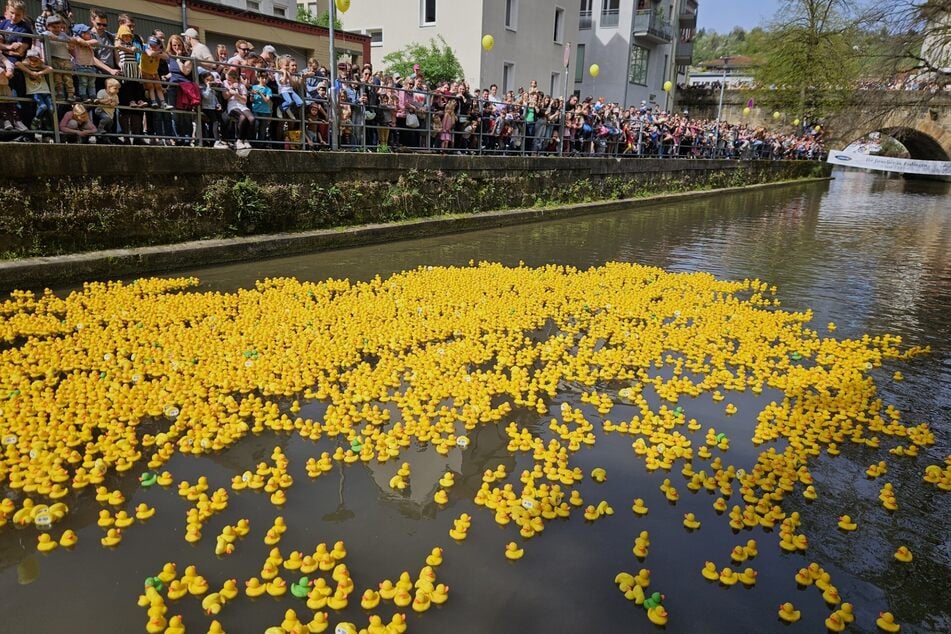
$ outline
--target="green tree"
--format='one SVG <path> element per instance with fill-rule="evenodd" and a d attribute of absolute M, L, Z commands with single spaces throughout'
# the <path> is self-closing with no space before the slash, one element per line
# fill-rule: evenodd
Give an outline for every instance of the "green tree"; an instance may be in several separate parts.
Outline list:
<path fill-rule="evenodd" d="M 419 64 L 421 72 L 431 86 L 440 82 L 461 79 L 464 75 L 462 67 L 455 53 L 442 36 L 430 40 L 428 44 L 413 42 L 401 49 L 384 56 L 382 61 L 388 74 L 399 73 L 403 78 L 412 73 L 414 64 Z"/>
<path fill-rule="evenodd" d="M 315 17 L 304 5 L 298 4 L 296 19 L 297 21 L 325 28 L 329 27 L 329 10 L 324 12 Z M 343 26 L 338 14 L 335 18 L 334 25 L 335 30 L 342 30 Z"/>
<path fill-rule="evenodd" d="M 860 11 L 850 0 L 784 0 L 768 31 L 760 57 L 762 62 L 754 71 L 758 86 L 757 91 L 760 102 L 798 117 L 805 117 L 812 120 L 832 115 L 848 105 L 851 92 L 850 87 L 860 71 L 859 52 L 855 44 L 865 28 L 876 21 L 878 14 Z"/>

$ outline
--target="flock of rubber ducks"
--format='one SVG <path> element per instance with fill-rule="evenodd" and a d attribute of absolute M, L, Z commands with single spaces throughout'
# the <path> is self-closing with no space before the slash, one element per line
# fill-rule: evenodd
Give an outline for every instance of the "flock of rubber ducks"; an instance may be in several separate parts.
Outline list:
<path fill-rule="evenodd" d="M 888 442 L 891 456 L 868 467 L 868 478 L 886 477 L 889 460 L 913 459 L 935 439 L 927 424 L 906 425 L 895 407 L 883 404 L 872 381 L 855 381 L 886 362 L 929 352 L 888 335 L 840 341 L 808 327 L 812 313 L 780 311 L 775 289 L 758 280 L 720 281 L 707 274 L 676 274 L 632 264 L 611 264 L 583 271 L 558 265 L 534 269 L 483 263 L 466 267 L 427 267 L 361 283 L 339 280 L 312 283 L 283 278 L 260 281 L 255 288 L 232 294 L 195 292 L 196 278 L 142 279 L 129 283 L 90 283 L 67 297 L 16 291 L 0 307 L 0 395 L 0 483 L 24 496 L 19 508 L 10 498 L 0 502 L 0 525 L 36 526 L 40 553 L 76 545 L 76 533 L 68 529 L 55 540 L 49 530 L 70 512 L 62 498 L 94 487 L 104 548 L 120 545 L 123 531 L 156 513 L 146 503 L 129 510 L 122 492 L 104 487 L 106 476 L 139 470 L 142 488 L 174 486 L 174 476 L 162 468 L 175 453 L 198 455 L 225 450 L 251 433 L 294 432 L 307 439 L 338 438 L 342 446 L 306 460 L 306 475 L 316 479 L 341 464 L 397 461 L 413 443 L 427 443 L 442 455 L 467 449 L 470 432 L 481 425 L 504 425 L 510 453 L 530 455 L 535 464 L 516 478 L 502 465 L 486 470 L 473 502 L 527 541 L 545 530 L 546 523 L 577 511 L 590 523 L 615 514 L 607 499 L 586 505 L 577 487 L 586 474 L 571 462 L 573 454 L 596 443 L 600 433 L 631 438 L 633 454 L 650 471 L 681 472 L 686 491 L 718 494 L 712 506 L 736 532 L 779 527 L 778 547 L 791 552 L 809 549 L 798 515 L 781 504 L 799 494 L 807 504 L 821 495 L 808 467 L 819 456 L 836 456 L 847 443 L 875 449 Z M 279 515 L 262 539 L 274 549 L 258 575 L 244 582 L 245 596 L 293 594 L 316 612 L 306 623 L 289 609 L 279 631 L 322 631 L 330 626 L 323 610 L 345 607 L 354 586 L 337 545 L 282 557 L 277 549 L 286 526 Z M 722 404 L 731 392 L 760 394 L 768 388 L 784 394 L 759 411 L 751 435 L 754 446 L 784 440 L 785 449 L 765 448 L 749 470 L 724 463 L 731 441 L 725 432 L 688 415 L 682 400 L 706 395 Z M 182 619 L 165 617 L 164 601 L 197 594 L 211 616 L 240 593 L 233 579 L 213 593 L 191 566 L 177 579 L 173 564 L 144 589 L 150 631 L 179 633 Z M 420 575 L 366 590 L 359 601 L 368 611 L 382 599 L 420 612 L 449 593 L 431 574 L 443 555 L 434 549 Z M 231 491 L 258 491 L 280 510 L 294 481 L 285 455 L 276 447 L 269 460 L 232 478 Z M 176 491 L 189 502 L 184 539 L 199 545 L 206 521 L 228 508 L 229 493 L 201 477 L 193 484 L 181 480 Z M 660 592 L 647 593 L 649 573 L 615 579 L 625 596 L 646 609 L 648 620 L 661 626 L 669 618 Z M 756 572 L 704 563 L 703 577 L 723 585 L 756 584 Z M 251 528 L 242 518 L 215 537 L 215 554 L 229 556 Z M 506 419 L 515 407 L 550 417 L 545 438 Z M 374 616 L 365 629 L 343 622 L 339 631 L 391 634 L 406 628 L 399 614 L 389 624 Z M 597 419 L 564 401 L 552 411 L 564 383 L 588 386 L 579 399 L 597 412 Z M 923 480 L 942 491 L 951 490 L 951 455 L 944 464 L 925 467 Z M 825 588 L 822 596 L 838 607 L 829 630 L 849 622 L 851 607 Z M 388 484 L 399 495 L 411 487 L 412 466 L 404 461 Z M 447 471 L 431 499 L 440 507 L 449 502 L 455 476 Z M 472 518 L 463 512 L 448 530 L 452 540 L 466 541 Z M 757 556 L 755 539 L 729 553 L 734 566 Z M 303 400 L 328 404 L 321 421 L 301 416 Z M 879 498 L 888 513 L 899 508 L 893 485 L 885 481 Z M 636 537 L 632 553 L 642 560 L 650 555 L 647 531 Z M 677 504 L 682 494 L 669 477 L 660 487 L 669 504 Z M 637 410 L 629 420 L 611 421 L 616 400 Z M 503 555 L 513 563 L 525 556 L 525 547 L 512 540 Z M 777 611 L 780 619 L 794 623 L 801 613 L 789 602 Z M 684 529 L 703 531 L 695 513 L 685 513 Z M 138 423 L 161 420 L 160 431 L 139 434 Z M 847 514 L 837 520 L 842 532 L 861 529 Z M 898 628 L 890 612 L 878 617 L 880 629 Z M 595 484 L 607 481 L 606 469 L 594 468 L 588 478 Z M 642 497 L 630 507 L 637 517 L 650 512 Z M 594 384 L 622 383 L 616 392 L 593 390 Z M 823 581 L 806 568 L 796 583 Z M 901 545 L 894 559 L 910 563 L 911 551 Z M 280 568 L 301 574 L 289 584 L 281 578 Z M 524 337 L 550 325 L 548 337 Z M 662 399 L 659 407 L 648 404 L 649 390 Z M 724 417 L 737 413 L 736 405 L 725 402 Z M 335 586 L 314 573 L 330 573 Z"/>

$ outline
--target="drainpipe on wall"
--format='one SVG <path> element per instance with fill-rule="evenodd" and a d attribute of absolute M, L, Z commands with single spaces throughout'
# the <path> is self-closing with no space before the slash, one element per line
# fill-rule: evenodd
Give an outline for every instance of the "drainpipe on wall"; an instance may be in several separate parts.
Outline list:
<path fill-rule="evenodd" d="M 673 33 L 667 78 L 671 83 L 671 90 L 667 92 L 666 105 L 665 110 L 671 113 L 675 102 L 677 83 L 676 47 L 681 38 L 679 17 L 681 8 L 681 0 L 673 0 L 673 6 L 672 27 Z"/>
<path fill-rule="evenodd" d="M 186 0 L 181 0 L 181 12 L 182 30 L 183 34 L 188 27 L 187 12 L 187 7 Z"/>

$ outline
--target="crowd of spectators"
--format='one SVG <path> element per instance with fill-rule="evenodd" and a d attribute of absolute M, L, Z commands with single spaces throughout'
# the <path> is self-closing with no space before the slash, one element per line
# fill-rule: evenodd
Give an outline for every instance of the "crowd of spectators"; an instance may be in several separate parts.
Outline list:
<path fill-rule="evenodd" d="M 821 158 L 821 141 L 816 133 L 788 134 L 755 127 L 692 119 L 685 114 L 669 113 L 652 104 L 627 107 L 600 98 L 571 96 L 566 102 L 540 92 L 536 82 L 516 91 L 500 92 L 495 85 L 473 92 L 464 81 L 429 82 L 417 64 L 407 77 L 375 71 L 371 64 L 338 63 L 334 85 L 327 68 L 314 58 L 302 69 L 290 55 L 279 55 L 274 46 L 266 45 L 258 52 L 252 43 L 240 38 L 231 52 L 220 44 L 213 53 L 193 28 L 168 36 L 160 31 L 139 35 L 134 20 L 123 14 L 113 26 L 103 10 L 91 9 L 89 24 L 74 23 L 68 0 L 44 0 L 43 13 L 31 22 L 25 14 L 24 0 L 6 0 L 4 19 L 0 24 L 0 139 L 172 145 L 203 145 L 221 148 L 319 149 L 337 143 L 342 149 L 583 155 L 768 158 Z"/>

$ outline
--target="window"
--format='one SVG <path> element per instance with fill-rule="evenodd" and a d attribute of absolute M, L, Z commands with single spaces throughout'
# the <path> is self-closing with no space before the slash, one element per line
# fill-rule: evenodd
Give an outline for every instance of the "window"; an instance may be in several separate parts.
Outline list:
<path fill-rule="evenodd" d="M 366 29 L 366 34 L 370 36 L 371 40 L 371 47 L 379 47 L 383 45 L 383 29 Z"/>
<path fill-rule="evenodd" d="M 576 59 L 575 76 L 574 80 L 577 84 L 584 81 L 585 53 L 585 44 L 578 44 L 577 47 Z"/>
<path fill-rule="evenodd" d="M 629 71 L 629 83 L 644 85 L 647 84 L 649 53 L 649 49 L 636 45 L 632 45 L 630 66 Z"/>
<path fill-rule="evenodd" d="M 306 6 L 308 13 L 313 16 L 317 16 L 318 6 L 316 2 L 309 2 Z"/>
<path fill-rule="evenodd" d="M 561 43 L 564 38 L 564 8 L 555 8 L 554 18 L 553 41 L 556 43 Z"/>
<path fill-rule="evenodd" d="M 277 5 L 273 5 L 273 15 L 281 17 L 286 17 L 286 7 L 281 6 Z"/>
<path fill-rule="evenodd" d="M 260 3 L 256 1 L 252 0 L 248 0 L 247 3 L 247 9 L 253 11 L 260 11 Z"/>
<path fill-rule="evenodd" d="M 590 30 L 592 27 L 592 6 L 593 0 L 580 0 L 579 26 L 579 30 Z"/>
<path fill-rule="evenodd" d="M 620 0 L 602 0 L 602 7 L 600 23 L 601 27 L 618 27 L 619 16 Z"/>
<path fill-rule="evenodd" d="M 512 30 L 516 30 L 517 26 L 518 10 L 518 0 L 505 0 L 505 21 L 504 23 L 506 28 Z"/>
<path fill-rule="evenodd" d="M 502 90 L 504 93 L 514 89 L 514 74 L 515 64 L 510 62 L 505 62 L 503 65 Z"/>
<path fill-rule="evenodd" d="M 432 25 L 436 23 L 436 0 L 421 0 L 420 13 L 420 21 L 421 25 Z"/>
<path fill-rule="evenodd" d="M 560 91 L 560 72 L 552 72 L 550 80 L 549 95 L 553 97 L 556 93 L 556 91 Z"/>

